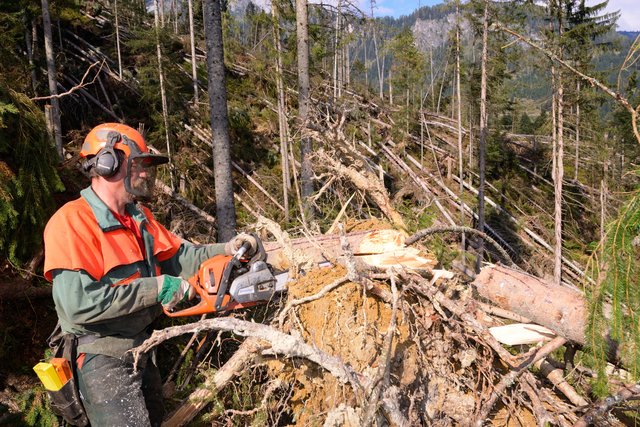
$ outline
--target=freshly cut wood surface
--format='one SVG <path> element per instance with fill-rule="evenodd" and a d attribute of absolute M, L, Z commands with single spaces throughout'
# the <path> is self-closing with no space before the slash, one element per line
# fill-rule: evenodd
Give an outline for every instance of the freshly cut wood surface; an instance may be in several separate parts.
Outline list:
<path fill-rule="evenodd" d="M 551 330 L 542 326 L 534 324 L 518 324 L 520 323 L 489 328 L 489 331 L 500 343 L 508 345 L 535 344 L 544 341 L 548 341 L 557 335 Z"/>
<path fill-rule="evenodd" d="M 407 234 L 394 230 L 376 230 L 367 234 L 362 240 L 358 249 L 354 254 L 358 258 L 369 265 L 380 267 L 393 267 L 393 266 L 417 269 L 433 269 L 437 263 L 435 257 L 425 258 L 417 248 L 411 247 L 405 247 L 404 242 Z"/>
<path fill-rule="evenodd" d="M 356 257 L 369 265 L 381 267 L 401 267 L 417 269 L 433 269 L 437 263 L 435 256 L 430 256 L 413 247 L 405 247 L 404 243 L 406 236 L 405 232 L 389 229 L 369 231 L 360 231 L 346 234 L 346 238 Z M 291 244 L 295 252 L 317 264 L 328 261 L 334 261 L 330 257 L 337 258 L 343 253 L 339 235 L 325 235 L 311 238 L 301 238 L 291 240 Z M 265 248 L 267 255 L 267 262 L 279 269 L 285 270 L 290 268 L 290 261 L 286 257 L 281 244 L 274 242 L 265 242 Z"/>

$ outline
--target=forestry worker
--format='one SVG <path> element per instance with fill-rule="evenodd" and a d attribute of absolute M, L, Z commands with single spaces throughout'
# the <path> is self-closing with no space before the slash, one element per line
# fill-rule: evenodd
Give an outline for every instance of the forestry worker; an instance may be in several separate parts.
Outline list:
<path fill-rule="evenodd" d="M 157 165 L 169 162 L 165 156 L 151 154 L 142 135 L 131 127 L 113 122 L 96 126 L 86 137 L 80 154 L 84 161 L 83 166 L 91 177 L 91 185 L 80 193 L 81 197 L 66 204 L 53 215 L 45 228 L 45 277 L 53 283 L 53 297 L 62 332 L 77 335 L 77 373 L 79 390 L 90 422 L 94 427 L 160 425 L 163 417 L 161 379 L 154 357 L 147 357 L 134 372 L 130 350 L 150 336 L 151 324 L 164 308 L 170 310 L 178 303 L 194 296 L 194 290 L 185 279 L 195 274 L 203 261 L 217 254 L 233 255 L 243 243 L 249 241 L 254 253 L 258 245 L 255 237 L 241 233 L 225 244 L 195 245 L 180 239 L 155 220 L 150 210 L 138 202 L 149 200 L 153 192 Z"/>

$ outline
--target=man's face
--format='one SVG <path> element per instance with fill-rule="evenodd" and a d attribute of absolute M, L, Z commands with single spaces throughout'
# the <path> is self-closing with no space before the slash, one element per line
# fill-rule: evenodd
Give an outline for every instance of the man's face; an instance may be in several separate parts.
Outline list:
<path fill-rule="evenodd" d="M 138 158 L 133 158 L 130 164 L 129 173 L 131 190 L 145 198 L 152 198 L 155 186 L 157 167 L 150 158 L 140 157 Z"/>

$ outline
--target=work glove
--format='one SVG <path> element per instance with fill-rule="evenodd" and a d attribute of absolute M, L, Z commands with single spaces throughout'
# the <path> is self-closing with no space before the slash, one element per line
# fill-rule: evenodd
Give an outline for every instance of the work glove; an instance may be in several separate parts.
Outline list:
<path fill-rule="evenodd" d="M 225 253 L 232 256 L 235 255 L 245 242 L 249 242 L 250 247 L 246 253 L 245 252 L 245 257 L 250 258 L 254 256 L 258 250 L 258 246 L 260 242 L 257 236 L 245 233 L 240 233 L 226 243 L 225 248 Z"/>
<path fill-rule="evenodd" d="M 167 275 L 157 276 L 158 292 L 157 302 L 160 302 L 165 310 L 170 311 L 181 302 L 193 299 L 196 293 L 195 288 L 187 281 L 179 277 Z"/>

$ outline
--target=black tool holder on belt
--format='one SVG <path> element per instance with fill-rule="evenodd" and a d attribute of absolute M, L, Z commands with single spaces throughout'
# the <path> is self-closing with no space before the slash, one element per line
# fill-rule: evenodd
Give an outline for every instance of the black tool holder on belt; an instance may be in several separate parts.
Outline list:
<path fill-rule="evenodd" d="M 75 426 L 84 427 L 90 424 L 80 397 L 78 386 L 76 357 L 77 359 L 77 337 L 72 334 L 67 334 L 62 331 L 59 323 L 47 341 L 53 353 L 53 357 L 61 357 L 67 359 L 70 364 L 73 376 L 58 391 L 47 391 L 49 396 L 51 405 L 53 412 L 62 417 L 69 424 Z"/>

